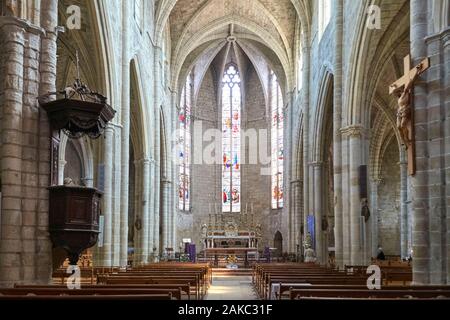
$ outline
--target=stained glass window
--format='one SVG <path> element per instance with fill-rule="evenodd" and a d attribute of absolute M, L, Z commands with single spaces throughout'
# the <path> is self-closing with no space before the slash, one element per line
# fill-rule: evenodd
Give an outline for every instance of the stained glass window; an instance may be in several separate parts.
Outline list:
<path fill-rule="evenodd" d="M 274 72 L 271 72 L 270 87 L 271 124 L 271 144 L 272 148 L 271 153 L 272 184 L 272 209 L 278 209 L 283 208 L 284 200 L 284 183 L 283 179 L 284 173 L 284 168 L 283 164 L 284 160 L 284 133 L 283 100 L 281 88 Z"/>
<path fill-rule="evenodd" d="M 230 212 L 237 213 L 241 211 L 241 172 L 240 168 L 241 144 L 241 79 L 237 67 L 233 65 L 229 65 L 226 70 L 223 77 L 222 98 L 222 144 L 223 154 L 222 177 L 222 192 L 223 204 L 222 208 L 223 212 Z"/>
<path fill-rule="evenodd" d="M 179 209 L 183 211 L 190 211 L 190 172 L 191 142 L 191 125 L 192 121 L 191 118 L 192 96 L 192 86 L 191 75 L 189 75 L 183 88 L 181 98 L 179 118 L 179 123 L 180 127 L 178 141 L 178 152 L 179 176 L 178 187 Z"/>
<path fill-rule="evenodd" d="M 143 9 L 144 3 L 143 5 L 143 0 L 135 0 L 134 3 L 134 14 L 135 20 L 140 30 L 141 28 L 142 30 L 142 23 Z"/>
<path fill-rule="evenodd" d="M 329 23 L 331 18 L 331 0 L 320 0 L 319 3 L 319 8 L 318 12 L 319 16 L 318 15 L 319 39 L 320 39 Z"/>

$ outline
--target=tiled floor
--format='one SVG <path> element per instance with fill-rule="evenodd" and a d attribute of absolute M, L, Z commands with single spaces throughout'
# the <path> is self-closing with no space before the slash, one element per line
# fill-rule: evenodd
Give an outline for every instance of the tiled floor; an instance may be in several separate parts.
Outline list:
<path fill-rule="evenodd" d="M 208 291 L 206 298 L 206 300 L 258 300 L 258 298 L 254 291 L 251 279 L 251 276 L 236 276 L 229 275 L 225 276 L 214 276 L 212 284 Z"/>

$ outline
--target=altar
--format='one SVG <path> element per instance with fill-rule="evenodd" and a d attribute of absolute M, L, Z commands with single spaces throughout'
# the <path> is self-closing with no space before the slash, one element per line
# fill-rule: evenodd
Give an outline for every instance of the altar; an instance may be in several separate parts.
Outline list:
<path fill-rule="evenodd" d="M 213 222 L 211 216 L 209 223 L 202 226 L 202 236 L 204 248 L 203 253 L 203 259 L 213 263 L 215 267 L 223 266 L 231 258 L 237 262 L 236 265 L 241 265 L 247 268 L 249 267 L 249 261 L 259 259 L 259 252 L 258 247 L 261 236 L 261 224 L 256 224 L 253 216 L 242 214 L 222 214 L 215 217 Z"/>

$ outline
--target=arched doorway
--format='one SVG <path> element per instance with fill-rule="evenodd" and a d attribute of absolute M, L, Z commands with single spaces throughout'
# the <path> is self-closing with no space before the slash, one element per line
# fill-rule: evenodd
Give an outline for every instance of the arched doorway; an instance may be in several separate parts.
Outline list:
<path fill-rule="evenodd" d="M 274 253 L 274 256 L 277 257 L 281 257 L 283 253 L 283 237 L 280 231 L 277 231 L 274 237 L 274 248 L 276 249 Z"/>

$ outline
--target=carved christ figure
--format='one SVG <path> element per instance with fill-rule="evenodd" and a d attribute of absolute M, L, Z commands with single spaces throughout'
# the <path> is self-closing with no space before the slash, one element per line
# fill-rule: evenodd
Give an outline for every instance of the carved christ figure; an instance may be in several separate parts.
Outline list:
<path fill-rule="evenodd" d="M 405 85 L 399 88 L 394 84 L 392 87 L 398 96 L 398 102 L 397 123 L 397 127 L 400 133 L 402 139 L 407 148 L 411 144 L 412 140 L 410 129 L 411 116 L 412 114 L 411 110 L 412 88 L 414 83 L 423 71 L 423 65 L 419 64 L 414 70 L 411 75 L 408 82 L 405 83 Z"/>

